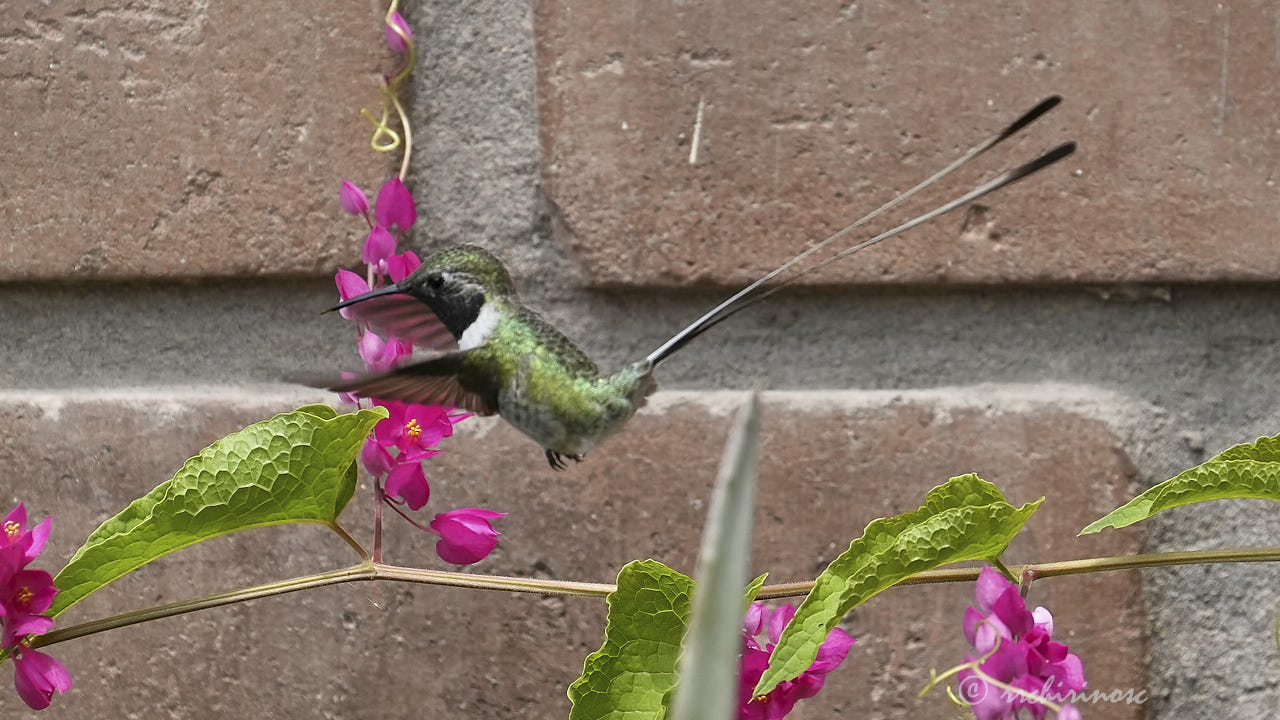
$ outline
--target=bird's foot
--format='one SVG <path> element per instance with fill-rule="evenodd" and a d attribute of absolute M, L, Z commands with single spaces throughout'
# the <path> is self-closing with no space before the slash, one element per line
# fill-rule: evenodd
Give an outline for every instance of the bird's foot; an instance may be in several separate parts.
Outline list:
<path fill-rule="evenodd" d="M 550 466 L 554 470 L 562 470 L 567 467 L 563 459 L 567 458 L 572 460 L 576 463 L 582 461 L 582 456 L 577 454 L 571 455 L 563 455 L 550 449 L 545 450 L 546 457 Z"/>
<path fill-rule="evenodd" d="M 553 450 L 547 449 L 545 452 L 550 467 L 554 470 L 563 470 L 565 466 L 562 456 Z"/>

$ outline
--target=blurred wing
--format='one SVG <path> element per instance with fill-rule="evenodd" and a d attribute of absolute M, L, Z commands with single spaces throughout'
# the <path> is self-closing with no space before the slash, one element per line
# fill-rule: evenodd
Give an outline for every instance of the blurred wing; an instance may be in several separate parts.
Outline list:
<path fill-rule="evenodd" d="M 434 350 L 447 350 L 456 349 L 456 340 L 443 323 L 427 305 L 409 295 L 395 294 L 372 298 L 346 307 L 353 319 L 366 323 L 376 332 L 405 340 L 416 346 Z"/>
<path fill-rule="evenodd" d="M 349 392 L 366 398 L 426 405 L 438 405 L 465 409 L 480 415 L 491 415 L 497 412 L 496 392 L 490 392 L 483 388 L 464 388 L 458 375 L 467 352 L 449 353 L 388 372 L 345 381 L 329 387 L 336 392 Z"/>

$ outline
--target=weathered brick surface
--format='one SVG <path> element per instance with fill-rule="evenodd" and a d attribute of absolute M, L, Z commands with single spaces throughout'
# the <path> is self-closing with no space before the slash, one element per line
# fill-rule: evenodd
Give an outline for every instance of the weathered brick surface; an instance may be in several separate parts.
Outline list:
<path fill-rule="evenodd" d="M 559 718 L 568 712 L 564 691 L 602 635 L 603 602 L 394 585 L 328 588 L 140 626 L 53 647 L 75 674 L 77 687 L 42 717 L 382 717 Z M 779 582 L 811 578 L 875 517 L 912 509 L 929 488 L 951 475 L 973 470 L 998 483 L 1016 503 L 1047 495 L 1046 504 L 1009 553 L 1012 562 L 1134 551 L 1136 536 L 1117 532 L 1075 540 L 1074 531 L 1130 494 L 1133 469 L 1105 424 L 1088 414 L 1047 404 L 957 400 L 941 393 L 895 399 L 887 395 L 783 393 L 766 395 L 760 493 L 753 566 Z M 512 511 L 501 523 L 503 545 L 475 572 L 607 581 L 628 560 L 651 556 L 690 571 L 714 471 L 739 393 L 663 393 L 626 431 L 562 474 L 547 470 L 538 448 L 500 421 L 469 420 L 431 467 L 434 509 L 476 504 Z M 94 525 L 173 472 L 185 458 L 222 434 L 301 402 L 267 395 L 251 402 L 155 392 L 131 397 L 117 395 L 60 404 L 7 399 L 0 408 L 0 464 L 9 469 L 0 501 L 26 500 L 36 515 L 55 514 L 55 531 L 46 566 L 66 557 Z M 860 642 L 820 696 L 801 706 L 799 717 L 939 717 L 949 711 L 943 695 L 915 699 L 931 668 L 945 669 L 964 654 L 959 624 L 971 585 L 891 590 L 854 612 L 845 625 Z M 70 621 L 344 564 L 350 560 L 346 546 L 316 527 L 253 530 L 173 554 L 86 601 Z M 1060 633 L 1082 654 L 1095 687 L 1144 687 L 1139 575 L 1117 573 L 1036 583 L 1032 600 L 1054 609 Z M 437 567 L 429 539 L 392 521 L 388 560 Z M 370 508 L 363 492 L 344 520 L 352 528 L 362 528 Z M 19 716 L 16 696 L 0 691 L 0 713 Z M 1104 718 L 1140 718 L 1139 708 L 1107 707 Z"/>
<path fill-rule="evenodd" d="M 965 214 L 956 214 L 820 274 L 819 282 L 1151 281 L 1276 278 L 1280 256 L 1269 249 L 1280 213 L 1273 176 L 1277 159 L 1274 8 L 1256 3 L 1021 3 L 779 2 L 621 3 L 586 0 L 537 2 L 542 170 L 548 196 L 558 210 L 557 235 L 594 284 L 736 283 L 753 277 L 921 180 L 1047 94 L 1062 93 L 1067 102 L 1007 151 L 954 182 L 965 187 L 1068 137 L 1081 143 L 1077 157 Z M 705 103 L 696 165 L 689 162 L 699 102 Z M 928 208 L 945 198 L 941 191 L 929 193 Z"/>
<path fill-rule="evenodd" d="M 374 10 L 365 3 L 337 2 L 172 3 L 153 0 L 122 4 L 79 0 L 72 2 L 11 4 L 0 21 L 0 157 L 4 158 L 0 197 L 0 280 L 62 277 L 211 276 L 317 273 L 358 256 L 358 227 L 345 222 L 335 202 L 339 178 L 345 175 L 371 185 L 389 174 L 389 164 L 368 150 L 368 127 L 356 114 L 360 105 L 376 106 L 379 63 L 387 63 Z"/>

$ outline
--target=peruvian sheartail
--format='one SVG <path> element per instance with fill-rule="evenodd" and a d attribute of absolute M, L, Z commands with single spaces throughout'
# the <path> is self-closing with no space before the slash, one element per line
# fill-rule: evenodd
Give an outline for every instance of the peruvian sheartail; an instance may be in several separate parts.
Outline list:
<path fill-rule="evenodd" d="M 689 324 L 644 358 L 628 364 L 614 372 L 605 372 L 559 330 L 521 302 L 505 266 L 487 250 L 471 245 L 452 246 L 433 255 L 402 281 L 344 301 L 332 309 L 349 308 L 352 316 L 376 331 L 404 339 L 435 354 L 394 370 L 339 383 L 330 389 L 370 398 L 462 408 L 483 415 L 498 414 L 543 447 L 550 466 L 561 470 L 565 458 L 581 460 L 600 440 L 620 430 L 656 388 L 655 369 L 665 359 L 701 333 L 806 274 L 954 210 L 1062 160 L 1076 150 L 1073 142 L 1064 143 L 1031 161 L 1000 174 L 948 202 L 880 234 L 847 247 L 777 283 L 769 283 L 803 261 L 1007 139 L 1057 105 L 1061 98 L 1051 96 L 929 178 L 779 266 Z"/>

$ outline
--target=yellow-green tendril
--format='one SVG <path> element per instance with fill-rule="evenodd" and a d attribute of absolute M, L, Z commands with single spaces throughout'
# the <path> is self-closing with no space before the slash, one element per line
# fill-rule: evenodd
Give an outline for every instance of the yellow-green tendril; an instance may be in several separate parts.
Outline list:
<path fill-rule="evenodd" d="M 376 118 L 368 109 L 361 109 L 361 113 L 375 128 L 370 144 L 372 149 L 377 152 L 392 152 L 401 146 L 401 136 L 389 126 L 388 122 L 390 115 L 390 104 L 386 97 L 386 88 L 383 92 L 381 118 Z"/>
<path fill-rule="evenodd" d="M 411 73 L 416 61 L 416 50 L 411 38 L 392 19 L 399 5 L 399 0 L 391 0 L 383 23 L 404 41 L 408 52 L 404 64 L 394 76 L 383 78 L 380 98 L 381 114 L 377 116 L 365 108 L 360 112 L 375 128 L 369 145 L 376 152 L 393 152 L 402 147 L 402 136 L 389 126 L 393 108 L 403 131 L 403 155 L 398 177 L 403 181 L 407 175 L 412 150 L 411 129 L 407 115 L 398 97 L 399 88 Z"/>
<path fill-rule="evenodd" d="M 1046 707 L 1057 713 L 1061 712 L 1061 706 L 1032 692 L 1018 688 L 1000 681 L 982 671 L 980 666 L 997 652 L 1003 641 L 1003 637 L 997 636 L 996 643 L 990 651 L 978 659 L 951 668 L 939 675 L 935 670 L 930 669 L 930 682 L 918 693 L 918 697 L 923 697 L 940 683 L 966 669 L 970 670 L 978 677 L 988 684 Z M 973 703 L 956 696 L 949 684 L 946 688 L 947 696 L 956 706 L 971 707 Z"/>

